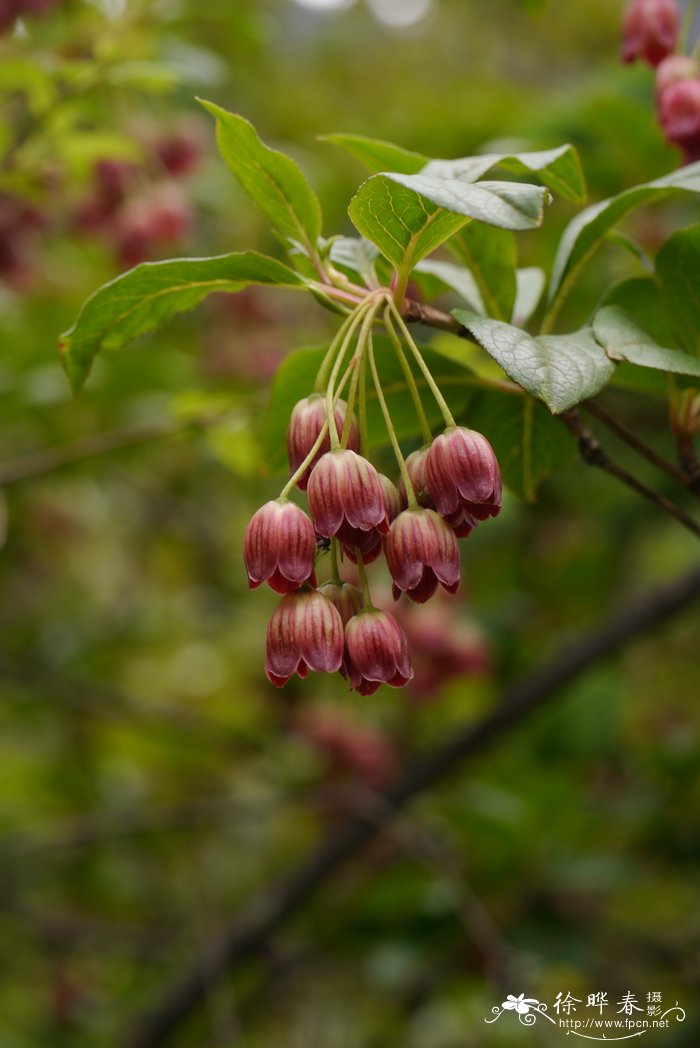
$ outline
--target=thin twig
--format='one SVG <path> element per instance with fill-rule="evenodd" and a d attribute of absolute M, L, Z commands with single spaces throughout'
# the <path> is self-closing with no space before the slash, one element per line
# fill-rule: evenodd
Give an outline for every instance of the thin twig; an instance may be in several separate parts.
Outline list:
<path fill-rule="evenodd" d="M 171 987 L 141 1021 L 133 1034 L 121 1042 L 131 1048 L 158 1048 L 169 1043 L 184 1020 L 201 1004 L 205 995 L 226 973 L 262 953 L 274 933 L 292 919 L 342 866 L 352 859 L 390 820 L 396 811 L 507 736 L 563 688 L 642 633 L 672 618 L 700 597 L 700 565 L 685 576 L 638 599 L 539 670 L 507 689 L 500 703 L 480 721 L 468 723 L 410 766 L 394 787 L 384 796 L 385 806 L 374 820 L 351 818 L 334 830 L 292 873 L 246 905 L 242 916 L 235 918 L 207 953 Z"/>
<path fill-rule="evenodd" d="M 567 427 L 577 440 L 579 451 L 584 461 L 604 471 L 672 516 L 684 527 L 698 537 L 700 537 L 700 524 L 672 501 L 649 488 L 626 470 L 613 461 L 607 454 L 589 428 L 585 426 L 576 410 L 571 408 L 560 416 Z"/>
<path fill-rule="evenodd" d="M 578 440 L 579 450 L 584 460 L 602 469 L 674 518 L 700 538 L 700 525 L 688 514 L 669 499 L 655 492 L 614 462 L 604 451 L 591 432 L 585 427 L 576 411 L 572 409 L 558 416 Z M 404 318 L 410 322 L 418 322 L 472 340 L 468 332 L 455 318 L 436 309 L 410 300 L 404 307 Z M 656 465 L 668 472 L 668 467 L 674 470 L 673 477 L 687 489 L 695 490 L 694 485 L 689 484 L 688 478 L 646 445 L 635 437 L 637 449 Z"/>
<path fill-rule="evenodd" d="M 597 419 L 644 458 L 677 482 L 686 487 L 695 494 L 700 496 L 700 484 L 695 488 L 684 471 L 659 453 L 640 438 L 624 424 L 593 400 L 586 400 L 580 405 L 583 409 Z"/>

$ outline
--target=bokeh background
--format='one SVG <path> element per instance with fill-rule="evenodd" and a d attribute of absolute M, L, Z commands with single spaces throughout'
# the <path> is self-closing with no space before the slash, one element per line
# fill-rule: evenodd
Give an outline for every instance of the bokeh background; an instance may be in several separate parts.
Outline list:
<path fill-rule="evenodd" d="M 693 538 L 606 477 L 576 463 L 543 485 L 533 505 L 509 497 L 500 518 L 472 535 L 463 552 L 465 585 L 458 601 L 413 624 L 423 661 L 416 688 L 361 699 L 338 680 L 312 678 L 276 692 L 263 676 L 264 636 L 274 594 L 247 591 L 240 544 L 250 513 L 280 488 L 261 457 L 259 435 L 271 378 L 286 352 L 328 339 L 333 318 L 281 291 L 217 299 L 119 354 L 103 354 L 79 400 L 70 395 L 55 345 L 89 292 L 139 258 L 279 247 L 217 156 L 211 126 L 194 99 L 200 94 L 252 119 L 265 139 L 295 156 L 320 192 L 329 232 L 350 232 L 346 204 L 364 175 L 359 165 L 316 136 L 346 130 L 395 141 L 433 156 L 462 156 L 495 142 L 540 149 L 572 141 L 580 150 L 592 200 L 665 173 L 680 163 L 655 126 L 652 72 L 618 65 L 620 3 L 610 1 L 302 0 L 66 0 L 0 36 L 0 225 L 0 487 L 3 545 L 0 555 L 0 1048 L 125 1045 L 130 1024 L 267 882 L 289 867 L 352 806 L 352 785 L 381 788 L 415 752 L 496 703 L 504 682 L 532 668 L 644 586 L 667 579 L 694 561 Z M 552 1002 L 557 994 L 657 992 L 687 1008 L 687 1021 L 653 1041 L 671 1048 L 700 1040 L 699 786 L 697 617 L 690 614 L 596 669 L 485 758 L 420 800 L 400 835 L 383 835 L 278 938 L 262 960 L 216 989 L 175 1040 L 181 1046 L 478 1048 L 563 1044 L 563 1031 L 483 1021 L 506 991 Z M 561 322 L 582 323 L 607 286 L 635 263 L 613 246 L 598 257 Z M 662 400 L 617 390 L 610 400 L 663 448 L 666 428 Z M 522 262 L 548 266 L 572 206 L 553 205 L 543 230 L 519 239 Z M 667 209 L 636 216 L 634 233 L 653 249 L 691 210 Z M 455 668 L 430 660 L 435 630 L 455 647 Z M 135 165 L 126 186 L 109 187 L 114 160 Z M 120 226 L 99 211 L 110 191 L 120 197 Z M 173 141 L 190 149 L 172 161 Z"/>

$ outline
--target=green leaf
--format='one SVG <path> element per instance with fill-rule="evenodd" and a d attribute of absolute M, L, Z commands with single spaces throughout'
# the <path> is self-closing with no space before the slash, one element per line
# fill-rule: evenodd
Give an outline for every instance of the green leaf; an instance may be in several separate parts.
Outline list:
<path fill-rule="evenodd" d="M 393 171 L 408 174 L 416 173 L 428 163 L 429 158 L 394 144 L 354 134 L 334 133 L 320 136 L 320 140 L 337 146 L 351 154 L 374 173 Z"/>
<path fill-rule="evenodd" d="M 569 466 L 576 456 L 576 447 L 574 439 L 540 402 L 527 395 L 513 395 L 482 389 L 476 393 L 468 408 L 465 422 L 485 435 L 494 448 L 501 468 L 504 484 L 517 496 L 529 502 L 534 501 L 540 484 L 547 478 Z"/>
<path fill-rule="evenodd" d="M 544 271 L 538 267 L 525 267 L 516 271 L 516 296 L 513 308 L 512 322 L 518 326 L 524 326 L 534 313 L 538 306 L 544 290 L 546 279 Z"/>
<path fill-rule="evenodd" d="M 421 173 L 426 176 L 459 180 L 470 183 L 478 181 L 489 171 L 497 166 L 518 174 L 536 174 L 543 183 L 553 191 L 579 205 L 586 199 L 586 187 L 578 153 L 572 145 L 565 145 L 552 150 L 511 154 L 484 154 L 452 160 L 430 160 Z"/>
<path fill-rule="evenodd" d="M 276 374 L 261 437 L 262 455 L 271 472 L 277 473 L 286 470 L 285 436 L 290 414 L 295 403 L 311 393 L 326 347 L 295 351 L 285 358 Z M 409 440 L 420 437 L 419 425 L 402 370 L 389 340 L 382 335 L 374 338 L 375 354 L 383 388 L 399 440 Z M 455 417 L 463 413 L 474 394 L 468 380 L 470 372 L 463 364 L 443 358 L 427 349 L 421 350 Z M 388 445 L 389 439 L 371 381 L 368 385 L 368 431 L 370 446 L 378 448 Z M 412 366 L 429 422 L 438 430 L 444 425 L 441 415 L 419 372 Z"/>
<path fill-rule="evenodd" d="M 617 306 L 645 331 L 648 336 L 659 345 L 670 345 L 673 341 L 668 314 L 667 314 L 657 281 L 651 276 L 630 278 L 615 285 L 606 293 L 599 305 L 599 309 L 609 305 Z"/>
<path fill-rule="evenodd" d="M 697 354 L 700 350 L 700 225 L 695 225 L 673 234 L 661 248 L 656 258 L 656 271 L 660 281 L 661 294 L 667 309 L 674 335 L 684 349 Z"/>
<path fill-rule="evenodd" d="M 450 240 L 449 249 L 471 272 L 478 286 L 486 313 L 496 319 L 510 320 L 516 296 L 516 276 L 517 254 L 515 237 L 512 232 L 474 221 L 463 228 Z"/>
<path fill-rule="evenodd" d="M 394 266 L 410 269 L 460 228 L 467 220 L 464 216 L 445 211 L 425 200 L 411 190 L 396 184 L 389 176 L 377 175 L 364 182 L 349 205 L 350 218 L 359 232 L 374 243 Z"/>
<path fill-rule="evenodd" d="M 590 258 L 613 226 L 632 210 L 642 205 L 653 203 L 674 195 L 695 194 L 700 192 L 700 163 L 695 163 L 654 181 L 630 189 L 616 196 L 593 205 L 580 212 L 567 227 L 562 236 L 554 263 L 550 285 L 549 298 L 550 303 L 572 282 L 580 269 Z"/>
<path fill-rule="evenodd" d="M 59 345 L 65 367 L 74 392 L 79 392 L 87 377 L 96 354 L 103 349 L 117 349 L 138 336 L 160 326 L 176 313 L 191 310 L 209 294 L 216 291 L 235 292 L 251 284 L 304 288 L 304 282 L 298 274 L 277 260 L 252 252 L 245 252 L 210 258 L 173 260 L 142 264 L 100 288 L 85 302 L 73 327 L 62 336 Z"/>
<path fill-rule="evenodd" d="M 288 238 L 301 241 L 313 255 L 322 225 L 321 208 L 317 197 L 298 165 L 289 157 L 266 146 L 260 139 L 252 124 L 241 116 L 233 114 L 210 102 L 200 99 L 201 104 L 216 118 L 218 145 L 223 158 L 244 189 L 270 220 L 279 233 Z"/>
<path fill-rule="evenodd" d="M 355 226 L 361 234 L 375 243 L 386 257 L 398 268 L 409 271 L 423 258 L 451 236 L 471 218 L 493 225 L 510 229 L 529 229 L 541 224 L 547 191 L 539 187 L 513 183 L 485 182 L 475 185 L 442 179 L 427 179 L 419 175 L 382 174 L 373 176 L 362 184 L 349 206 L 349 214 Z"/>
<path fill-rule="evenodd" d="M 596 313 L 593 323 L 593 331 L 596 339 L 612 360 L 625 361 L 644 367 L 683 375 L 700 376 L 700 358 L 693 357 L 679 350 L 660 346 L 626 314 L 617 306 L 605 306 Z"/>
<path fill-rule="evenodd" d="M 568 335 L 534 337 L 514 326 L 474 315 L 462 310 L 454 310 L 453 314 L 513 380 L 534 396 L 544 401 L 555 415 L 592 396 L 605 386 L 614 372 L 615 366 L 596 341 L 591 330 L 587 328 Z"/>
<path fill-rule="evenodd" d="M 412 279 L 418 283 L 431 299 L 448 290 L 456 292 L 473 311 L 482 314 L 486 313 L 478 286 L 470 271 L 465 267 L 440 260 L 426 259 L 419 263 L 413 272 Z"/>

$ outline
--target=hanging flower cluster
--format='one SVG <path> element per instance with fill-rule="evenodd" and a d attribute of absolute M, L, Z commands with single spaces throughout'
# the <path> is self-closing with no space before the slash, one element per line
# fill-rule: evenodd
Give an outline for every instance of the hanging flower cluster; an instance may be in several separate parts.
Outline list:
<path fill-rule="evenodd" d="M 621 57 L 624 62 L 633 62 L 640 58 L 656 69 L 655 97 L 658 122 L 668 142 L 682 149 L 685 164 L 700 160 L 700 66 L 695 58 L 682 52 L 682 39 L 680 10 L 676 0 L 631 0 L 623 14 L 623 37 Z"/>
<path fill-rule="evenodd" d="M 460 582 L 459 538 L 467 536 L 479 522 L 500 512 L 502 487 L 499 466 L 489 442 L 479 433 L 456 425 L 447 405 L 388 290 L 367 294 L 346 319 L 321 364 L 314 393 L 294 405 L 287 431 L 287 449 L 292 474 L 279 497 L 258 509 L 244 534 L 244 559 L 251 589 L 266 582 L 283 597 L 268 623 L 266 673 L 272 684 L 281 687 L 295 674 L 305 678 L 309 670 L 341 673 L 361 695 L 373 694 L 382 683 L 402 688 L 413 676 L 408 640 L 395 615 L 374 607 L 364 566 L 384 555 L 392 580 L 395 600 L 403 593 L 420 605 L 429 600 L 440 586 L 454 594 Z M 382 321 L 404 372 L 424 437 L 424 446 L 404 460 L 382 387 L 373 345 L 373 328 Z M 366 413 L 368 368 L 398 466 L 398 484 L 379 473 L 367 457 Z M 433 437 L 404 345 L 409 350 L 441 410 L 445 431 Z M 347 560 L 357 565 L 361 589 L 342 579 L 341 564 Z M 317 561 L 330 548 L 330 580 L 318 586 Z M 307 494 L 310 516 L 288 498 L 295 487 Z M 347 400 L 341 398 L 349 383 Z"/>

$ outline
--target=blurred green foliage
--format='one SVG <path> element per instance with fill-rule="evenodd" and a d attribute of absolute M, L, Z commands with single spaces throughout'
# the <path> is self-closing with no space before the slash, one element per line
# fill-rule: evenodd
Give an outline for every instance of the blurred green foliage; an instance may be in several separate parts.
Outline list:
<path fill-rule="evenodd" d="M 244 115 L 299 161 L 317 188 L 331 229 L 350 231 L 345 208 L 364 172 L 315 136 L 338 130 L 387 139 L 431 156 L 576 144 L 594 200 L 670 171 L 679 162 L 654 125 L 651 73 L 616 66 L 620 5 L 606 0 L 530 3 L 435 0 L 425 18 L 403 31 L 382 23 L 365 3 L 320 13 L 286 0 L 65 2 L 0 40 L 2 190 L 23 195 L 45 215 L 22 289 L 0 289 L 2 452 L 6 541 L 0 557 L 1 876 L 0 1045 L 4 1048 L 121 1045 L 130 1022 L 262 886 L 295 861 L 343 811 L 342 785 L 359 773 L 330 765 L 303 727 L 307 711 L 329 707 L 382 732 L 401 761 L 497 701 L 503 681 L 527 670 L 615 608 L 619 595 L 673 575 L 694 560 L 693 540 L 671 521 L 583 465 L 544 485 L 535 505 L 509 499 L 498 522 L 473 534 L 462 553 L 466 585 L 458 611 L 489 647 L 494 669 L 458 678 L 427 700 L 385 690 L 369 701 L 348 693 L 342 681 L 308 680 L 275 693 L 262 673 L 265 626 L 274 595 L 248 593 L 239 549 L 248 516 L 278 485 L 264 475 L 261 429 L 273 371 L 290 350 L 326 341 L 334 319 L 284 291 L 217 299 L 120 353 L 101 355 L 86 393 L 73 400 L 55 346 L 85 297 L 117 272 L 110 244 L 75 230 L 75 208 L 91 191 L 94 162 L 104 156 L 138 159 L 152 130 L 200 120 L 205 155 L 185 184 L 197 216 L 183 254 L 276 249 L 264 223 L 216 157 L 212 131 L 193 99 L 201 93 Z M 698 741 L 697 617 L 690 616 L 586 677 L 513 738 L 418 805 L 407 826 L 437 835 L 447 858 L 426 863 L 390 836 L 378 842 L 288 930 L 263 961 L 217 990 L 177 1041 L 186 1045 L 454 1048 L 560 1044 L 563 1032 L 483 1022 L 506 992 L 553 1001 L 557 993 L 660 991 L 688 1009 L 687 1021 L 657 1040 L 665 1047 L 698 1044 Z M 630 255 L 614 245 L 601 254 L 562 318 L 573 327 L 587 319 L 603 286 L 639 273 Z M 616 388 L 606 400 L 670 453 L 663 399 Z M 572 205 L 558 200 L 540 233 L 520 237 L 521 265 L 549 265 Z M 634 215 L 629 226 L 651 250 L 697 209 L 684 202 Z"/>

